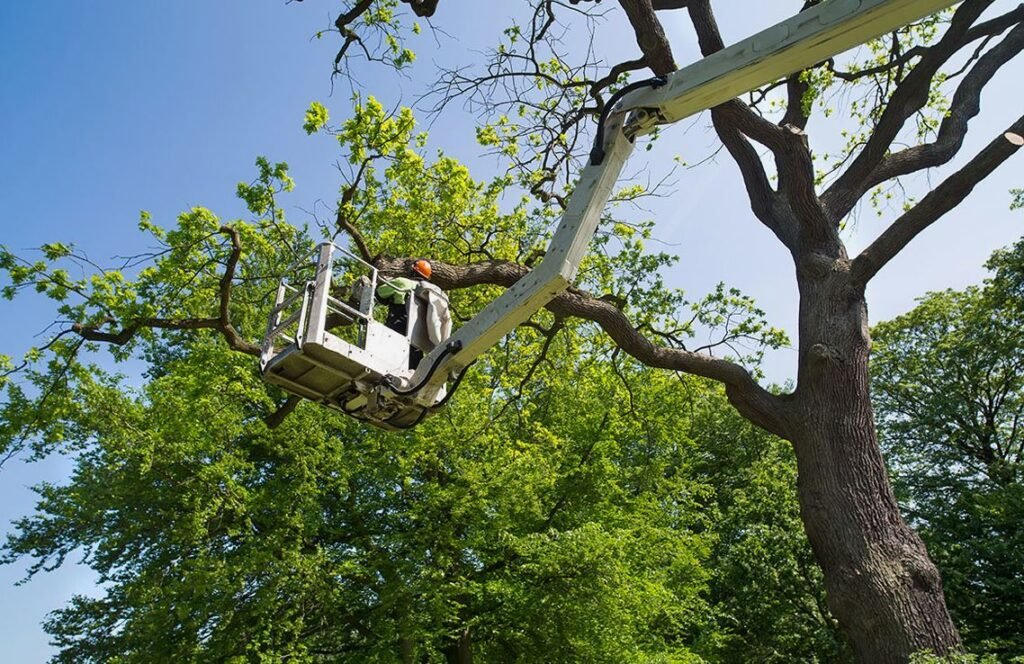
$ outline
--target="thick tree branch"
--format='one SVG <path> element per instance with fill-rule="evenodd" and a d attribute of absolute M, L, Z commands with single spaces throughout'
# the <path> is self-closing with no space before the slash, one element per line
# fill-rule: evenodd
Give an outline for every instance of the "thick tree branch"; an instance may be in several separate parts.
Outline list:
<path fill-rule="evenodd" d="M 231 348 L 254 355 L 259 355 L 260 349 L 258 345 L 252 344 L 241 337 L 231 322 L 230 308 L 232 288 L 235 271 L 242 252 L 242 247 L 238 230 L 228 225 L 222 225 L 219 231 L 228 235 L 231 242 L 232 249 L 219 285 L 220 300 L 218 326 Z"/>
<path fill-rule="evenodd" d="M 375 0 L 358 0 L 348 11 L 341 14 L 337 17 L 334 24 L 338 30 L 343 31 L 352 23 L 368 10 Z"/>
<path fill-rule="evenodd" d="M 698 39 L 698 43 L 701 54 L 706 57 L 725 48 L 717 23 L 710 6 L 710 0 L 693 0 L 687 4 L 688 13 Z"/>
<path fill-rule="evenodd" d="M 969 43 L 983 37 L 993 36 L 1001 33 L 1012 27 L 1024 19 L 1024 4 L 1020 4 L 1014 9 L 1004 14 L 984 22 L 977 24 L 968 31 L 965 36 L 964 43 Z"/>
<path fill-rule="evenodd" d="M 994 0 L 966 0 L 956 11 L 945 33 L 936 43 L 925 51 L 917 64 L 897 86 L 863 148 L 850 165 L 821 196 L 822 202 L 836 224 L 850 212 L 865 190 L 863 184 L 888 153 L 892 144 L 907 120 L 927 103 L 933 79 L 942 66 L 967 43 L 968 33 L 972 25 Z"/>
<path fill-rule="evenodd" d="M 589 93 L 594 99 L 598 101 L 600 106 L 603 107 L 603 101 L 598 96 L 608 87 L 617 82 L 620 76 L 625 73 L 638 70 L 648 66 L 645 57 L 633 60 L 625 61 L 619 63 L 612 67 L 606 75 L 592 84 Z"/>
<path fill-rule="evenodd" d="M 294 395 L 290 395 L 283 404 L 274 411 L 263 418 L 264 422 L 269 429 L 274 429 L 281 425 L 288 416 L 296 409 L 302 398 Z"/>
<path fill-rule="evenodd" d="M 650 0 L 619 0 L 634 30 L 637 43 L 643 53 L 647 64 L 656 75 L 664 75 L 675 71 L 676 67 L 671 48 L 660 21 L 655 14 L 655 10 Z"/>
<path fill-rule="evenodd" d="M 873 242 L 854 259 L 851 269 L 853 283 L 861 288 L 915 237 L 947 212 L 957 206 L 978 184 L 1024 145 L 1024 115 L 1003 134 L 995 138 L 962 168 L 948 177 L 912 208 L 897 219 Z"/>
<path fill-rule="evenodd" d="M 949 111 L 942 121 L 935 141 L 911 147 L 892 154 L 882 159 L 874 170 L 853 189 L 850 194 L 858 198 L 875 186 L 887 180 L 928 168 L 937 167 L 950 161 L 959 151 L 967 134 L 969 122 L 980 112 L 980 100 L 983 89 L 1002 66 L 1019 54 L 1024 46 L 1024 24 L 1019 24 L 996 46 L 983 54 L 955 90 Z"/>
<path fill-rule="evenodd" d="M 797 231 L 812 241 L 829 243 L 835 240 L 834 227 L 815 193 L 813 163 L 806 136 L 798 126 L 780 127 L 756 114 L 740 100 L 732 100 L 713 109 L 713 120 L 723 143 L 736 141 L 727 135 L 730 130 L 738 131 L 769 148 L 775 159 L 779 182 L 778 190 L 785 200 L 774 199 L 773 224 L 767 224 L 789 249 L 795 249 Z M 748 190 L 754 208 L 756 199 L 763 199 L 763 186 L 756 181 L 754 191 Z M 748 154 L 739 153 L 746 161 L 739 163 L 741 170 L 752 170 L 753 164 L 746 163 Z M 777 207 L 784 202 L 789 209 L 790 214 L 781 214 Z M 736 158 L 737 154 L 730 148 L 730 153 Z M 761 206 L 760 200 L 755 204 Z"/>
<path fill-rule="evenodd" d="M 785 399 L 768 392 L 757 383 L 746 369 L 731 361 L 681 349 L 656 345 L 636 328 L 624 313 L 612 303 L 578 289 L 570 288 L 554 298 L 546 308 L 559 317 L 577 317 L 597 323 L 622 350 L 647 366 L 675 370 L 716 380 L 724 384 L 731 403 L 746 417 L 758 425 L 780 436 L 786 436 L 785 424 L 787 412 Z M 433 272 L 431 281 L 445 290 L 455 290 L 482 284 L 510 287 L 529 272 L 528 267 L 507 261 L 489 261 L 465 265 L 456 265 L 432 261 Z M 381 258 L 375 264 L 385 274 L 405 273 L 415 258 L 391 259 Z"/>
<path fill-rule="evenodd" d="M 760 156 L 750 142 L 730 123 L 724 118 L 722 108 L 712 109 L 711 115 L 713 124 L 720 139 L 738 166 L 744 181 L 753 213 L 765 226 L 771 230 L 785 246 L 792 248 L 796 246 L 797 238 L 794 227 L 788 220 L 777 217 L 775 211 L 778 196 L 769 181 Z"/>
<path fill-rule="evenodd" d="M 162 318 L 149 317 L 134 320 L 117 332 L 103 332 L 96 328 L 100 326 L 117 322 L 107 317 L 97 323 L 91 324 L 74 323 L 71 330 L 86 340 L 122 345 L 128 343 L 138 331 L 144 328 L 180 330 L 218 329 L 219 319 L 215 318 L 166 319 Z"/>
<path fill-rule="evenodd" d="M 798 219 L 804 233 L 820 241 L 831 241 L 834 233 L 814 189 L 814 175 L 812 159 L 805 137 L 800 129 L 802 122 L 794 126 L 797 131 L 787 130 L 760 116 L 740 100 L 732 100 L 712 110 L 713 121 L 717 132 L 743 173 L 755 215 L 772 230 L 789 249 L 795 250 L 797 230 L 792 219 Z M 774 156 L 779 176 L 779 191 L 794 214 L 765 213 L 766 193 L 763 178 L 755 171 L 764 167 L 751 161 L 752 149 L 743 149 L 737 142 L 734 131 L 739 132 L 769 148 Z M 725 47 L 708 0 L 692 0 L 687 7 L 696 32 L 702 54 L 708 56 Z M 773 208 L 778 208 L 778 197 L 772 197 Z M 770 217 L 771 223 L 764 221 Z"/>
<path fill-rule="evenodd" d="M 431 17 L 435 13 L 439 0 L 400 0 L 403 2 L 410 5 L 417 16 L 422 17 Z"/>
<path fill-rule="evenodd" d="M 256 356 L 260 356 L 260 347 L 244 339 L 237 331 L 231 321 L 230 310 L 232 283 L 242 248 L 238 231 L 230 226 L 222 225 L 218 232 L 229 236 L 232 248 L 218 286 L 219 299 L 218 318 L 197 318 L 171 319 L 156 317 L 148 317 L 136 319 L 123 326 L 118 332 L 104 332 L 98 329 L 101 325 L 117 322 L 108 317 L 97 323 L 91 324 L 75 323 L 71 329 L 82 338 L 87 340 L 122 345 L 127 344 L 143 328 L 158 329 L 185 330 L 214 329 L 220 331 L 233 350 Z"/>

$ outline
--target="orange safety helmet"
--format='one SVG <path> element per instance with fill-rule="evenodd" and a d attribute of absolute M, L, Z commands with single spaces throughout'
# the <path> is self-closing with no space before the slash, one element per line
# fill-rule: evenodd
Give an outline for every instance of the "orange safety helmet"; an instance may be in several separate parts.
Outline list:
<path fill-rule="evenodd" d="M 420 259 L 415 261 L 412 267 L 413 271 L 426 279 L 430 279 L 432 272 L 431 264 L 426 260 Z"/>

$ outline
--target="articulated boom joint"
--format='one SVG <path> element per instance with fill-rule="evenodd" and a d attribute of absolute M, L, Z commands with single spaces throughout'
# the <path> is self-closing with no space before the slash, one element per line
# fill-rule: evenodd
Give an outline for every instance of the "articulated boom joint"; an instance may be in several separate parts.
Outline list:
<path fill-rule="evenodd" d="M 612 112 L 619 110 L 614 108 L 621 99 L 630 93 L 643 88 L 659 88 L 665 85 L 668 79 L 664 76 L 657 76 L 652 78 L 627 85 L 615 92 L 604 106 L 599 119 L 593 147 L 590 154 L 590 165 L 597 166 L 603 163 L 606 152 L 605 144 L 606 140 L 605 132 L 609 117 Z M 660 115 L 659 109 L 635 109 L 634 115 L 640 111 L 644 112 L 645 117 L 649 116 Z M 630 141 L 641 132 L 635 131 L 627 135 Z M 621 109 L 625 110 L 634 110 L 634 109 Z"/>
<path fill-rule="evenodd" d="M 624 125 L 622 130 L 628 140 L 633 141 L 636 137 L 648 134 L 652 132 L 656 126 L 666 124 L 671 124 L 673 121 L 666 117 L 660 108 L 652 107 L 636 108 L 631 112 Z"/>

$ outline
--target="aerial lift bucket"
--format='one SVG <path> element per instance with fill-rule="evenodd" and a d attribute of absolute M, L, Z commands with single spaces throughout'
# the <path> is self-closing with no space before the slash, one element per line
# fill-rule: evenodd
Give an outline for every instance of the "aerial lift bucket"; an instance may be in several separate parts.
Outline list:
<path fill-rule="evenodd" d="M 435 403 L 444 399 L 446 388 L 442 384 L 425 404 L 423 394 L 417 404 L 381 395 L 383 387 L 411 379 L 417 366 L 409 358 L 425 355 L 434 348 L 426 332 L 426 303 L 420 288 L 406 300 L 408 326 L 404 333 L 385 326 L 386 306 L 376 303 L 375 294 L 379 286 L 388 282 L 374 267 L 344 248 L 331 243 L 319 245 L 314 260 L 295 266 L 279 283 L 261 350 L 260 366 L 264 379 L 300 396 L 317 402 L 386 429 L 403 429 L 418 423 Z"/>

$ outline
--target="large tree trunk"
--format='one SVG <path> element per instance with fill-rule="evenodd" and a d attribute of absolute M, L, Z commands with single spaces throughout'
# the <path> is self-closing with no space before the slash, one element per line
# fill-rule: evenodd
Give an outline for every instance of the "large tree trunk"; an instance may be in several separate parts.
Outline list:
<path fill-rule="evenodd" d="M 798 490 L 801 514 L 811 546 L 824 573 L 828 604 L 850 641 L 858 660 L 871 663 L 906 662 L 912 653 L 923 650 L 945 653 L 960 649 L 959 635 L 945 606 L 940 574 L 929 558 L 920 537 L 902 520 L 880 452 L 870 400 L 868 374 L 869 337 L 866 304 L 861 290 L 851 287 L 845 257 L 830 263 L 829 269 L 814 275 L 801 274 L 800 366 L 791 436 L 799 466 Z"/>
<path fill-rule="evenodd" d="M 469 628 L 465 628 L 459 635 L 458 638 L 447 645 L 444 650 L 445 659 L 448 664 L 472 664 L 473 659 L 472 654 L 472 642 Z"/>

